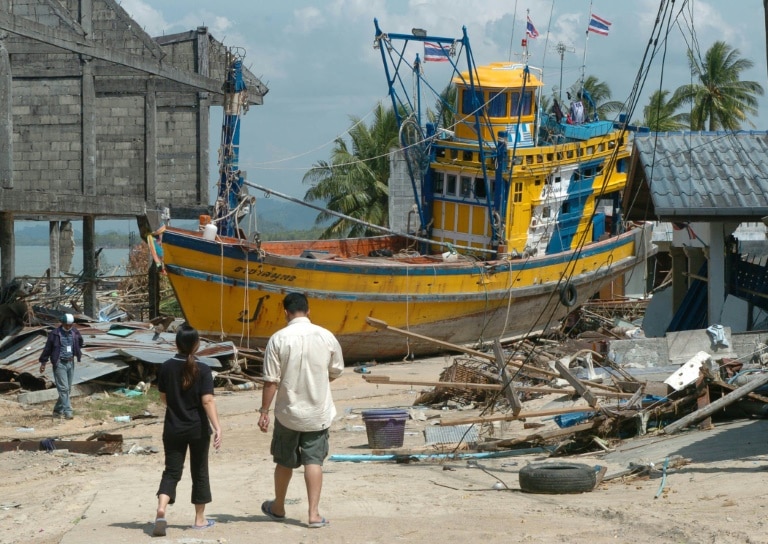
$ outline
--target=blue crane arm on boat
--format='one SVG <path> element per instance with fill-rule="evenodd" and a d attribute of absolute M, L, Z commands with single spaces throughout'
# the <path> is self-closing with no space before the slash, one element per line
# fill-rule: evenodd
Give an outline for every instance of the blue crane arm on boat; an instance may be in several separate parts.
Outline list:
<path fill-rule="evenodd" d="M 240 120 L 248 110 L 247 89 L 243 75 L 242 56 L 236 52 L 228 53 L 230 59 L 225 82 L 223 86 L 224 96 L 224 110 L 219 157 L 219 171 L 218 194 L 214 209 L 214 221 L 220 234 L 228 236 L 237 236 L 237 220 L 245 203 L 246 192 L 243 187 L 243 178 L 239 166 L 240 136 Z"/>

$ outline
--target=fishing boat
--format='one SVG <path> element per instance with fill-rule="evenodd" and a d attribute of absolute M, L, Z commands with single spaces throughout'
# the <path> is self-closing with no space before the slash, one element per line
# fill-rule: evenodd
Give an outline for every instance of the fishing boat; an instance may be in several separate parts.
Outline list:
<path fill-rule="evenodd" d="M 566 114 L 543 110 L 544 74 L 525 63 L 475 64 L 466 30 L 457 38 L 433 36 L 415 30 L 408 34 L 384 33 L 375 21 L 375 46 L 381 54 L 389 95 L 399 120 L 401 149 L 392 152 L 390 186 L 390 226 L 378 236 L 332 240 L 263 241 L 245 236 L 237 221 L 254 201 L 247 188 L 292 199 L 271 189 L 244 180 L 238 168 L 239 129 L 245 89 L 235 60 L 228 79 L 220 158 L 219 196 L 212 214 L 194 232 L 173 227 L 166 221 L 152 239 L 186 319 L 205 335 L 230 339 L 241 345 L 260 347 L 286 322 L 281 302 L 285 293 L 297 291 L 308 295 L 312 320 L 336 334 L 347 362 L 381 360 L 436 353 L 444 349 L 438 342 L 470 346 L 537 333 L 555 325 L 575 307 L 601 291 L 623 294 L 623 278 L 654 253 L 649 225 L 622 221 L 631 137 L 625 125 L 598 118 L 585 89 L 578 92 Z M 450 115 L 429 115 L 420 91 L 429 88 L 421 64 L 435 54 L 454 68 L 450 77 L 457 99 L 441 102 Z M 417 44 L 415 57 L 407 58 Z M 409 191 L 407 203 L 400 194 Z"/>

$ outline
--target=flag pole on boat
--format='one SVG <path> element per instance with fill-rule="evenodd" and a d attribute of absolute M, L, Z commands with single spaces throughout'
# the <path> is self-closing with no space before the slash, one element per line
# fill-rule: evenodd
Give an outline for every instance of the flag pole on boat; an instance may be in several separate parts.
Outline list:
<path fill-rule="evenodd" d="M 514 43 L 514 31 L 516 22 L 517 4 L 517 0 L 515 0 L 515 5 L 513 13 L 512 29 L 510 39 L 508 58 L 510 64 L 512 59 L 512 54 Z"/>
<path fill-rule="evenodd" d="M 592 10 L 592 0 L 590 0 L 588 19 L 588 23 L 587 28 L 585 32 L 585 43 L 583 55 L 583 60 L 581 68 L 581 76 L 579 86 L 579 91 L 583 90 L 585 82 L 585 74 L 587 53 L 589 38 L 589 20 L 591 20 Z"/>

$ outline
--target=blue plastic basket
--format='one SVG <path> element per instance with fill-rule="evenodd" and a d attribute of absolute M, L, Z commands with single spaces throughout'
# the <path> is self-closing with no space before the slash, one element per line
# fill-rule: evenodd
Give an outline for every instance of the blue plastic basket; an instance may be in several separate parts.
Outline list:
<path fill-rule="evenodd" d="M 409 419 L 409 415 L 406 410 L 398 409 L 375 409 L 361 412 L 365 423 L 370 449 L 384 449 L 402 447 L 404 438 L 405 422 Z"/>

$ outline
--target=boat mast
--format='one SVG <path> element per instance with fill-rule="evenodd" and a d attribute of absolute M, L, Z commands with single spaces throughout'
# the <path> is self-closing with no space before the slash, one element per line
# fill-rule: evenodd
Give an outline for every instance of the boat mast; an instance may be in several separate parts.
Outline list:
<path fill-rule="evenodd" d="M 245 201 L 246 193 L 243 189 L 243 179 L 239 164 L 240 119 L 248 110 L 247 90 L 242 71 L 243 56 L 241 50 L 230 50 L 226 52 L 227 62 L 227 75 L 223 86 L 224 96 L 224 113 L 219 154 L 219 171 L 218 194 L 214 209 L 214 220 L 219 234 L 227 236 L 238 236 L 238 220 L 242 213 L 242 205 Z"/>

